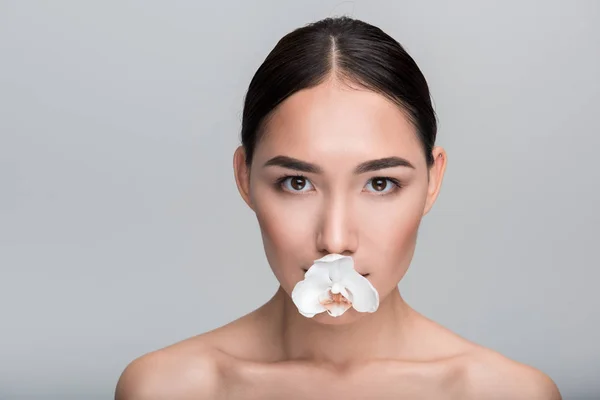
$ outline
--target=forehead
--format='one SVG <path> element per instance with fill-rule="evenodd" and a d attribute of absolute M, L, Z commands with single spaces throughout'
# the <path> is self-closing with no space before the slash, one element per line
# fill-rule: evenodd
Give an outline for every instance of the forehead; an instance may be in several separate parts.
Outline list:
<path fill-rule="evenodd" d="M 301 158 L 323 164 L 325 158 L 341 163 L 345 160 L 360 161 L 369 158 L 385 157 L 395 155 L 404 157 L 417 166 L 424 157 L 415 129 L 398 106 L 380 94 L 360 88 L 347 86 L 334 80 L 329 80 L 315 87 L 297 92 L 281 103 L 265 126 L 265 134 L 256 150 L 256 157 L 272 157 L 274 153 Z"/>

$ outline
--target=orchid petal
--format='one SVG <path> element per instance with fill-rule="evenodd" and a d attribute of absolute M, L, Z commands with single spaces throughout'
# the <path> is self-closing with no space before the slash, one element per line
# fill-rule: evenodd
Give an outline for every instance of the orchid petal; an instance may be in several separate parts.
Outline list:
<path fill-rule="evenodd" d="M 340 316 L 346 312 L 351 306 L 351 304 L 347 303 L 332 303 L 326 306 L 328 314 L 332 316 L 332 317 L 336 317 Z"/>
<path fill-rule="evenodd" d="M 291 294 L 292 300 L 298 309 L 300 313 L 306 317 L 310 318 L 317 314 L 327 310 L 320 302 L 320 296 L 328 291 L 331 284 L 329 277 L 328 269 L 325 265 L 319 264 L 314 264 L 305 274 L 305 278 L 296 284 Z"/>
<path fill-rule="evenodd" d="M 344 288 L 342 284 L 338 282 L 334 282 L 332 286 L 331 291 L 334 295 L 335 294 L 341 293 Z"/>
<path fill-rule="evenodd" d="M 314 259 L 314 263 L 320 262 L 325 263 L 332 262 L 336 261 L 341 258 L 347 257 L 349 256 L 344 256 L 340 254 L 332 253 L 331 253 L 319 259 L 315 260 Z"/>
<path fill-rule="evenodd" d="M 352 306 L 359 312 L 375 312 L 379 306 L 379 294 L 369 280 L 359 274 L 354 268 L 354 261 L 352 257 L 333 253 L 314 261 L 314 263 L 305 274 L 304 280 L 297 283 L 292 292 L 292 299 L 301 314 L 309 318 L 326 310 L 330 316 L 336 317 L 340 316 Z"/>
<path fill-rule="evenodd" d="M 353 299 L 353 297 L 351 293 L 344 287 L 342 286 L 341 294 L 351 303 L 352 303 Z"/>
<path fill-rule="evenodd" d="M 343 276 L 343 271 L 350 269 L 354 270 L 354 262 L 351 256 L 345 256 L 337 254 L 330 254 L 324 257 L 319 260 L 315 260 L 315 265 L 321 265 L 326 262 L 329 269 L 329 276 L 332 282 L 338 282 L 342 280 Z"/>
<path fill-rule="evenodd" d="M 351 293 L 352 299 L 352 304 L 355 309 L 360 312 L 373 312 L 378 309 L 379 301 L 379 297 L 377 291 L 368 279 L 359 274 L 353 267 L 347 263 L 340 264 L 340 270 L 342 277 L 341 284 Z"/>
<path fill-rule="evenodd" d="M 378 309 L 379 303 L 379 296 L 377 291 L 368 279 L 357 273 L 345 276 L 343 282 L 344 286 L 350 293 L 352 300 L 352 305 L 358 312 L 374 312 Z"/>
<path fill-rule="evenodd" d="M 324 305 L 331 301 L 330 291 L 328 290 L 326 290 L 319 295 L 318 300 L 320 304 Z"/>
<path fill-rule="evenodd" d="M 302 315 L 310 318 L 319 313 L 326 311 L 326 308 L 321 304 L 319 300 L 322 294 L 328 291 L 329 287 L 329 282 L 314 278 L 310 278 L 301 281 L 296 284 L 291 294 L 292 300 Z"/>
<path fill-rule="evenodd" d="M 316 278 L 325 281 L 330 282 L 329 273 L 329 268 L 327 264 L 319 263 L 315 263 L 309 268 L 305 274 L 305 279 L 312 278 Z"/>

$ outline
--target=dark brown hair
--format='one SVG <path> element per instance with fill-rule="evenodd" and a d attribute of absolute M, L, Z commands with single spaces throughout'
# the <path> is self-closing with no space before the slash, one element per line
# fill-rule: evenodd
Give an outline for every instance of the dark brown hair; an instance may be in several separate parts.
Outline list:
<path fill-rule="evenodd" d="M 282 37 L 260 66 L 251 81 L 245 97 L 242 121 L 241 139 L 246 153 L 246 163 L 250 168 L 255 148 L 263 133 L 262 128 L 266 119 L 279 104 L 294 93 L 317 85 L 327 78 L 334 68 L 338 77 L 385 96 L 398 104 L 415 127 L 424 151 L 428 167 L 433 164 L 432 148 L 435 142 L 437 130 L 437 118 L 432 106 L 428 84 L 415 62 L 399 43 L 380 29 L 365 22 L 347 17 L 324 19 L 299 28 Z"/>

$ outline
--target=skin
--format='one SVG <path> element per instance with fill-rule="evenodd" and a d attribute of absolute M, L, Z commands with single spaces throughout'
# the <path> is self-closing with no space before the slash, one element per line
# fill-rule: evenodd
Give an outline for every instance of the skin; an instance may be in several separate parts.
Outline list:
<path fill-rule="evenodd" d="M 265 135 L 257 146 L 250 169 L 246 167 L 243 147 L 239 147 L 234 154 L 235 179 L 242 198 L 257 216 L 268 261 L 280 285 L 273 297 L 257 310 L 224 326 L 145 355 L 133 361 L 123 372 L 116 389 L 116 400 L 171 399 L 316 399 L 338 396 L 348 399 L 498 399 L 561 400 L 556 384 L 543 373 L 464 339 L 418 313 L 403 300 L 398 287 L 412 260 L 420 222 L 432 207 L 440 191 L 447 161 L 446 153 L 440 146 L 433 149 L 435 163 L 429 168 L 415 130 L 399 107 L 380 95 L 344 82 L 332 75 L 318 86 L 295 93 L 278 107 L 267 122 Z M 366 275 L 380 294 L 380 307 L 375 313 L 360 313 L 351 308 L 337 319 L 323 312 L 310 319 L 300 316 L 289 295 L 314 260 L 330 253 L 352 255 L 357 271 Z M 365 161 L 392 156 L 401 157 L 415 167 L 399 166 L 354 175 L 354 168 Z M 283 155 L 318 165 L 320 172 L 302 172 L 277 165 L 263 166 L 269 159 Z M 277 186 L 277 178 L 302 174 L 302 179 L 289 178 Z M 387 177 L 399 181 L 402 187 L 398 189 Z"/>

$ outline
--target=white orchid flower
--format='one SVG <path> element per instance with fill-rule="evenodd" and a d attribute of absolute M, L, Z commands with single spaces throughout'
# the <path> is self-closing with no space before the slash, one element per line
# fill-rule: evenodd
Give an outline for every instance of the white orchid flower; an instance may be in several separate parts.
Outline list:
<path fill-rule="evenodd" d="M 364 277 L 355 270 L 352 257 L 338 254 L 330 254 L 315 261 L 305 274 L 304 279 L 296 284 L 291 295 L 293 302 L 303 316 L 310 318 L 319 313 L 327 311 L 329 315 L 336 317 L 340 316 L 351 307 L 360 312 L 375 312 L 379 305 L 379 296 L 377 291 L 368 279 Z"/>

